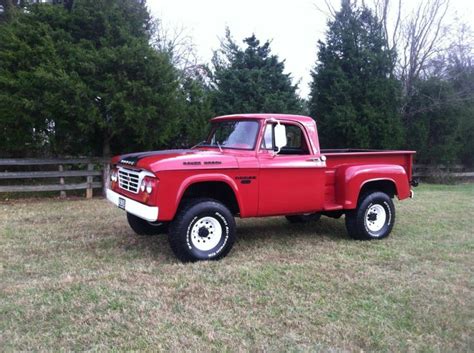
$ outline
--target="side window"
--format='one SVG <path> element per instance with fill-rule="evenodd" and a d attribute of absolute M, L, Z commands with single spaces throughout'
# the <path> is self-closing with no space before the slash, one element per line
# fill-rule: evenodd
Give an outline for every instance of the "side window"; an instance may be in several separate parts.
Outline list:
<path fill-rule="evenodd" d="M 273 150 L 273 124 L 267 124 L 265 128 L 264 135 L 262 140 L 261 149 L 272 150 Z"/>
<path fill-rule="evenodd" d="M 309 154 L 309 150 L 304 133 L 300 127 L 296 125 L 290 124 L 282 124 L 285 125 L 287 137 L 287 145 L 281 149 L 280 154 L 289 155 L 298 155 Z M 274 145 L 273 130 L 274 124 L 267 124 L 265 128 L 264 134 L 261 145 L 261 149 L 274 150 Z"/>
<path fill-rule="evenodd" d="M 298 154 L 296 155 L 305 154 L 309 154 L 309 150 L 304 133 L 300 127 L 296 125 L 289 124 L 285 124 L 287 137 L 287 146 L 283 147 L 281 153 L 284 154 Z"/>

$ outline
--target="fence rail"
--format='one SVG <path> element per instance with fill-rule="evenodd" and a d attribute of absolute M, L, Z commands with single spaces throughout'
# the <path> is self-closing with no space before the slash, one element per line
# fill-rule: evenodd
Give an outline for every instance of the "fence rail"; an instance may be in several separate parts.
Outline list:
<path fill-rule="evenodd" d="M 435 178 L 470 178 L 474 177 L 474 171 L 471 169 L 469 169 L 463 165 L 434 165 L 416 164 L 413 168 L 413 177 L 418 178 L 430 177 Z"/>
<path fill-rule="evenodd" d="M 77 190 L 86 190 L 85 197 L 90 199 L 93 195 L 93 190 L 102 188 L 104 191 L 107 182 L 109 167 L 109 160 L 100 158 L 70 158 L 68 159 L 0 159 L 1 172 L 0 173 L 0 181 L 12 180 L 29 179 L 34 180 L 39 179 L 58 178 L 58 184 L 43 183 L 41 184 L 34 183 L 30 184 L 14 184 L 0 185 L 0 193 L 11 192 L 31 192 L 60 191 L 60 197 L 66 197 L 66 191 Z M 41 170 L 29 171 L 17 170 L 29 167 L 38 168 L 44 167 L 48 169 L 57 164 L 57 170 Z M 68 178 L 75 178 L 74 182 L 67 183 L 70 179 Z M 68 166 L 74 170 L 65 170 L 65 166 Z M 10 168 L 16 169 L 13 172 L 5 169 Z M 86 179 L 78 183 L 78 179 Z M 101 180 L 94 182 L 94 178 Z"/>
<path fill-rule="evenodd" d="M 19 159 L 0 159 L 0 165 L 14 166 L 23 165 L 48 165 L 71 164 L 86 164 L 90 163 L 95 164 L 100 163 L 104 163 L 108 162 L 108 159 L 100 158 L 77 158 L 55 159 L 47 159 L 25 158 Z"/>
<path fill-rule="evenodd" d="M 0 159 L 0 181 L 21 180 L 41 180 L 58 178 L 58 183 L 48 183 L 14 184 L 0 185 L 0 193 L 13 192 L 32 192 L 59 191 L 61 197 L 66 197 L 66 191 L 77 190 L 86 190 L 86 198 L 91 198 L 93 195 L 93 190 L 102 188 L 104 193 L 108 181 L 109 165 L 109 160 L 101 158 L 73 158 L 51 159 L 36 159 L 26 158 L 24 159 Z M 428 165 L 418 164 L 413 166 L 413 176 L 417 178 L 433 177 L 450 178 L 474 178 L 474 171 L 468 169 L 462 165 L 438 165 L 434 166 Z M 47 170 L 20 170 L 25 168 L 34 169 L 42 168 Z M 55 165 L 57 165 L 57 170 L 50 170 Z M 65 170 L 65 166 L 68 166 L 70 170 Z M 78 179 L 86 178 L 79 182 Z M 73 183 L 70 178 L 74 178 Z"/>

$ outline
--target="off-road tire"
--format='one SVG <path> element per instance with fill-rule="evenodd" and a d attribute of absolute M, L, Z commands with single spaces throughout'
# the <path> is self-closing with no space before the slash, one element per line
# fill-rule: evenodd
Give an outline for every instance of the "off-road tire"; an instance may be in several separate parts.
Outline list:
<path fill-rule="evenodd" d="M 311 214 L 291 215 L 285 216 L 287 220 L 291 223 L 305 223 L 314 222 L 318 221 L 321 217 L 321 213 L 311 213 Z"/>
<path fill-rule="evenodd" d="M 150 222 L 136 216 L 132 214 L 127 212 L 127 219 L 129 224 L 132 229 L 136 234 L 144 236 L 155 235 L 165 233 L 168 231 L 168 222 Z"/>
<path fill-rule="evenodd" d="M 359 198 L 357 209 L 346 212 L 345 217 L 346 230 L 351 238 L 359 240 L 365 240 L 380 239 L 388 237 L 394 225 L 395 219 L 395 208 L 392 199 L 386 194 L 382 192 L 371 192 L 363 195 Z M 380 217 L 378 221 L 380 225 L 377 225 L 377 218 Z"/>
<path fill-rule="evenodd" d="M 218 260 L 226 256 L 232 248 L 235 241 L 235 237 L 236 229 L 234 217 L 227 207 L 221 203 L 213 199 L 203 198 L 189 200 L 181 207 L 176 216 L 170 225 L 170 231 L 168 237 L 171 248 L 177 258 L 184 262 L 189 262 L 209 260 Z M 207 249 L 210 245 L 212 248 Z"/>

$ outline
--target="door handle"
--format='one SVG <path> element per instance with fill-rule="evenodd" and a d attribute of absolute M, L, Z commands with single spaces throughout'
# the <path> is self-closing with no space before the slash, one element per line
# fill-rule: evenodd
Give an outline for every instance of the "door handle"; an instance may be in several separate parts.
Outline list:
<path fill-rule="evenodd" d="M 323 162 L 323 164 L 326 160 L 326 156 L 322 155 L 318 158 L 311 158 L 306 160 L 306 161 L 311 162 Z"/>

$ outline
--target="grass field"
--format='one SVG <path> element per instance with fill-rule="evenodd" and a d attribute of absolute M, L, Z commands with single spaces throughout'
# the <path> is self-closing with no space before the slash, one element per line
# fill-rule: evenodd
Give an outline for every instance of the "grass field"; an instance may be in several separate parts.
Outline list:
<path fill-rule="evenodd" d="M 190 264 L 184 265 L 177 262 L 169 249 L 166 236 L 141 238 L 133 234 L 126 223 L 125 215 L 102 199 L 69 201 L 49 200 L 0 203 L 0 350 L 79 350 L 92 349 L 198 351 L 432 351 L 474 351 L 474 239 L 472 223 L 474 219 L 474 183 L 455 186 L 422 186 L 416 189 L 416 199 L 397 203 L 397 221 L 392 235 L 387 240 L 367 242 L 352 241 L 346 235 L 343 219 L 336 220 L 323 217 L 318 223 L 307 225 L 290 225 L 282 218 L 238 220 L 238 240 L 229 256 L 220 262 Z"/>

